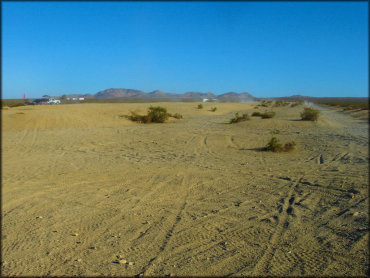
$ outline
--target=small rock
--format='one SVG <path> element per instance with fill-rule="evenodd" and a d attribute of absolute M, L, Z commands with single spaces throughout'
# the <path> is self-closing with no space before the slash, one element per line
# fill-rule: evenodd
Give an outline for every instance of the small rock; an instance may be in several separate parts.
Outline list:
<path fill-rule="evenodd" d="M 127 264 L 127 260 L 121 259 L 117 261 L 119 262 L 117 263 L 122 264 Z"/>
<path fill-rule="evenodd" d="M 78 258 L 80 259 L 76 259 L 75 261 L 80 262 L 82 262 L 82 259 Z"/>
<path fill-rule="evenodd" d="M 291 250 L 289 250 L 288 252 L 290 255 L 291 251 Z"/>
<path fill-rule="evenodd" d="M 74 236 L 78 236 L 80 234 L 76 233 L 73 233 L 70 235 Z"/>
<path fill-rule="evenodd" d="M 42 219 L 44 217 L 40 216 L 37 216 L 36 219 Z"/>
<path fill-rule="evenodd" d="M 355 217 L 359 216 L 360 214 L 360 212 L 354 212 L 353 215 Z"/>
<path fill-rule="evenodd" d="M 94 246 L 90 246 L 92 247 L 89 247 L 89 249 L 94 250 L 98 249 Z"/>
<path fill-rule="evenodd" d="M 134 262 L 130 262 L 128 263 L 130 266 L 134 265 Z"/>

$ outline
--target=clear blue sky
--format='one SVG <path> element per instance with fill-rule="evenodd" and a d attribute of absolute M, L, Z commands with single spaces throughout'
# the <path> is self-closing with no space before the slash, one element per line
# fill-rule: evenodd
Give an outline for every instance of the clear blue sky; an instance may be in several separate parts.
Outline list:
<path fill-rule="evenodd" d="M 148 92 L 158 89 L 166 92 L 183 93 L 190 91 L 221 93 L 231 92 L 248 92 L 257 97 L 288 96 L 294 94 L 317 96 L 349 96 L 368 97 L 368 2 L 2 2 L 2 98 L 22 98 L 25 92 L 27 97 L 39 97 L 45 94 L 58 95 L 75 93 L 86 94 L 112 88 L 136 89 Z"/>

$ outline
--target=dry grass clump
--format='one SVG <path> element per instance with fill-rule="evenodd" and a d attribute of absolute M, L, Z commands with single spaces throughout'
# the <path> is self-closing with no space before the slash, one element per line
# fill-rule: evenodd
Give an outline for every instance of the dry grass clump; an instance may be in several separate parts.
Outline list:
<path fill-rule="evenodd" d="M 293 151 L 296 145 L 296 144 L 294 141 L 286 143 L 287 144 L 282 145 L 276 137 L 272 137 L 265 147 L 266 151 L 279 152 L 288 152 Z"/>
<path fill-rule="evenodd" d="M 243 114 L 241 115 L 243 116 L 239 116 L 239 113 L 235 113 L 235 117 L 230 120 L 230 124 L 237 123 L 242 122 L 240 121 L 245 121 L 250 120 L 249 115 L 247 113 Z"/>
<path fill-rule="evenodd" d="M 26 106 L 26 103 L 22 102 L 18 103 L 10 103 L 9 102 L 8 107 L 15 107 Z"/>
<path fill-rule="evenodd" d="M 255 117 L 258 116 L 262 116 L 262 113 L 260 112 L 253 112 L 251 116 Z"/>
<path fill-rule="evenodd" d="M 213 107 L 209 110 L 212 112 L 215 112 L 217 109 L 217 107 Z"/>
<path fill-rule="evenodd" d="M 300 115 L 302 119 L 302 120 L 309 121 L 317 121 L 320 113 L 319 111 L 310 107 L 305 107 L 303 111 Z"/>
<path fill-rule="evenodd" d="M 202 104 L 198 104 L 197 109 L 203 109 L 203 105 Z"/>
<path fill-rule="evenodd" d="M 168 113 L 168 116 L 171 117 L 178 119 L 182 119 L 183 117 L 181 114 L 177 113 L 174 114 Z"/>

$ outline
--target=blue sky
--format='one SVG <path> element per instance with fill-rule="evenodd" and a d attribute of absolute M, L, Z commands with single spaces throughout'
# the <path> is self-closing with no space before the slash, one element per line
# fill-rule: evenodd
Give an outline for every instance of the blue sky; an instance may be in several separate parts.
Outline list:
<path fill-rule="evenodd" d="M 368 2 L 2 2 L 2 98 L 22 98 L 24 93 L 30 98 L 46 94 L 57 95 L 76 93 L 84 94 L 97 92 L 110 88 L 138 89 L 148 92 L 158 89 L 166 92 L 183 93 L 190 91 L 221 93 L 231 92 L 248 92 L 257 97 L 289 96 L 295 94 L 314 96 L 363 97 L 368 96 Z"/>

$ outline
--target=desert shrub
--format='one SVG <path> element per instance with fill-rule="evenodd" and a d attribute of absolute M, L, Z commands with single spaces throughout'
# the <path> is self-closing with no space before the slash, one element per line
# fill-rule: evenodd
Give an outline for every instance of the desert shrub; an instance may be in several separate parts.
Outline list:
<path fill-rule="evenodd" d="M 178 119 L 182 119 L 183 117 L 181 114 L 177 113 L 174 114 L 168 113 L 168 116 L 171 117 Z"/>
<path fill-rule="evenodd" d="M 276 113 L 273 111 L 265 111 L 265 112 L 261 114 L 262 119 L 271 118 L 273 118 L 274 117 Z"/>
<path fill-rule="evenodd" d="M 251 116 L 255 117 L 256 116 L 261 116 L 263 115 L 259 112 L 253 112 Z"/>
<path fill-rule="evenodd" d="M 290 142 L 287 143 L 283 146 L 276 137 L 272 137 L 268 143 L 267 142 L 266 149 L 267 151 L 278 152 L 288 152 L 294 150 L 296 144 L 294 141 Z"/>
<path fill-rule="evenodd" d="M 246 114 L 242 114 L 243 121 L 244 120 L 250 120 L 250 118 L 248 114 L 249 113 L 244 113 Z"/>
<path fill-rule="evenodd" d="M 303 111 L 300 115 L 302 119 L 302 120 L 311 121 L 317 121 L 318 118 L 320 113 L 319 111 L 314 109 L 310 107 L 305 107 Z"/>
<path fill-rule="evenodd" d="M 147 117 L 149 121 L 148 122 L 158 123 L 162 123 L 166 121 L 167 120 L 169 116 L 167 112 L 166 108 L 160 107 L 161 106 L 157 106 L 155 107 L 151 106 L 148 108 Z"/>
<path fill-rule="evenodd" d="M 217 109 L 217 107 L 213 107 L 209 110 L 212 112 L 215 112 Z"/>
<path fill-rule="evenodd" d="M 239 113 L 235 113 L 235 117 L 230 120 L 230 124 L 234 123 L 238 123 L 242 121 L 245 121 L 250 119 L 248 114 L 247 113 L 242 115 L 243 116 L 239 116 Z"/>
<path fill-rule="evenodd" d="M 280 101 L 276 101 L 273 106 L 275 107 L 279 107 L 283 105 L 281 104 L 284 102 Z"/>
<path fill-rule="evenodd" d="M 131 111 L 130 110 L 130 115 L 128 117 L 131 121 L 144 122 L 146 122 L 146 116 L 144 115 L 140 115 L 135 112 Z"/>
<path fill-rule="evenodd" d="M 165 108 L 158 106 L 156 107 L 150 106 L 147 111 L 147 115 L 140 115 L 135 112 L 131 112 L 131 114 L 128 118 L 133 121 L 136 121 L 144 123 L 162 123 L 166 121 L 168 119 L 169 115 L 167 112 L 166 108 Z M 178 114 L 179 115 L 181 116 L 182 115 Z"/>
<path fill-rule="evenodd" d="M 204 108 L 203 107 L 203 105 L 202 104 L 198 104 L 197 108 L 200 109 Z"/>
<path fill-rule="evenodd" d="M 301 100 L 300 101 L 296 101 L 294 102 L 289 106 L 294 107 L 304 104 L 303 103 L 305 102 Z"/>
<path fill-rule="evenodd" d="M 291 142 L 289 142 L 285 144 L 284 145 L 283 151 L 288 152 L 294 150 L 294 149 L 296 145 L 297 144 L 293 141 Z"/>

